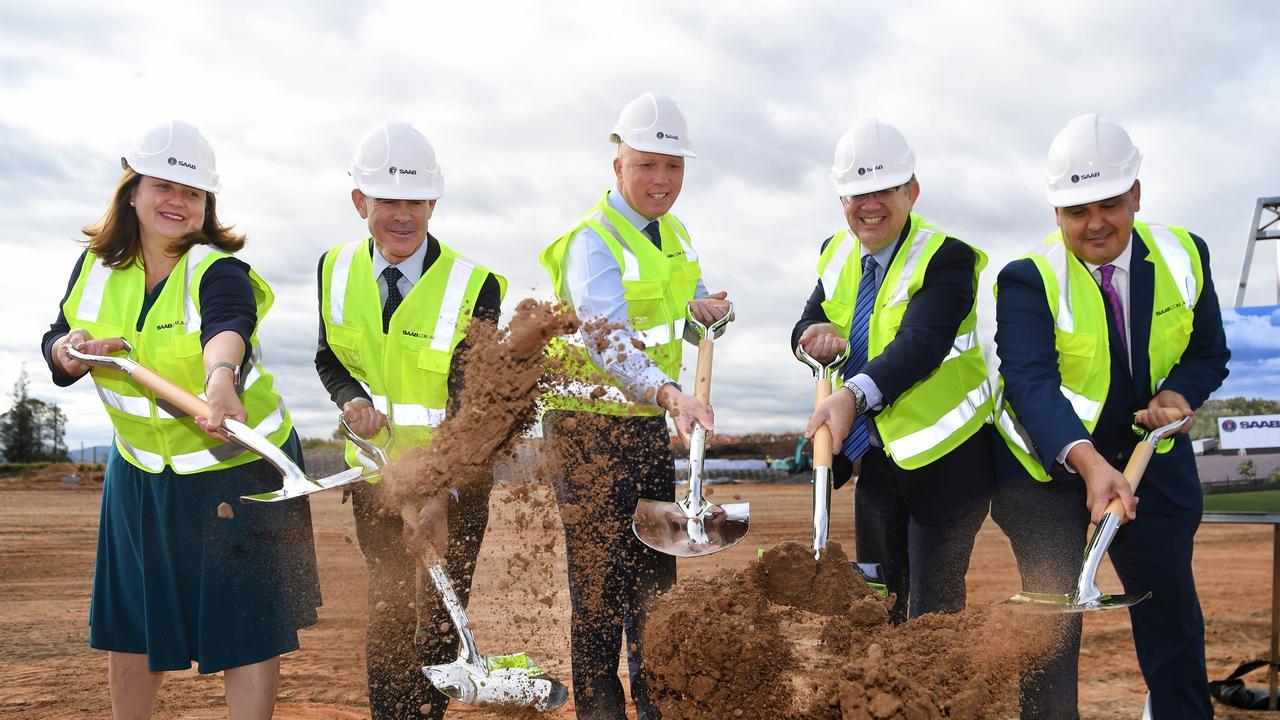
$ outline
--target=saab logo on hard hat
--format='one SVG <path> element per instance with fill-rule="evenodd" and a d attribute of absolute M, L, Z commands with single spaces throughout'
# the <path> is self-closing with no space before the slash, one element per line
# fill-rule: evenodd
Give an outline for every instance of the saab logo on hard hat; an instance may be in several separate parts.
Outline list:
<path fill-rule="evenodd" d="M 167 163 L 171 166 L 178 165 L 190 169 L 197 169 L 197 167 L 193 164 L 183 161 L 171 156 L 168 158 Z"/>
<path fill-rule="evenodd" d="M 679 140 L 679 137 L 676 135 L 668 133 L 664 133 L 663 131 L 658 131 L 656 134 L 657 139 L 661 140 L 664 139 Z"/>
<path fill-rule="evenodd" d="M 417 171 L 413 169 L 399 168 L 395 166 L 391 166 L 388 171 L 390 175 L 395 175 L 398 173 L 402 175 L 416 175 Z"/>
<path fill-rule="evenodd" d="M 1078 175 L 1072 174 L 1071 179 L 1071 183 L 1077 183 L 1081 181 L 1100 177 L 1101 172 L 1096 170 L 1092 172 L 1082 175 Z"/>
<path fill-rule="evenodd" d="M 1226 432 L 1233 432 L 1236 428 L 1236 421 L 1228 419 L 1222 422 L 1222 430 Z"/>
<path fill-rule="evenodd" d="M 879 164 L 873 167 L 871 166 L 858 168 L 857 173 L 859 176 L 863 176 L 868 173 L 883 170 L 885 165 Z"/>

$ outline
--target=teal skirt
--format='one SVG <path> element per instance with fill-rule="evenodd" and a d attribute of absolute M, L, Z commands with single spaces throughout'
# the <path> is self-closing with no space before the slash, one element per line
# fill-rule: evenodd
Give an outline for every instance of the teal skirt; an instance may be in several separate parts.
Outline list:
<path fill-rule="evenodd" d="M 321 602 L 308 499 L 242 505 L 239 496 L 280 488 L 282 479 L 272 466 L 261 460 L 227 470 L 180 476 L 168 469 L 158 474 L 147 473 L 128 463 L 113 446 L 106 471 L 90 613 L 90 647 L 109 651 L 146 654 L 152 672 L 187 669 L 196 661 L 200 674 L 256 663 L 298 649 L 298 629 L 314 625 Z M 302 466 L 301 449 L 295 432 L 281 448 Z M 220 504 L 227 503 L 233 517 L 219 517 Z"/>

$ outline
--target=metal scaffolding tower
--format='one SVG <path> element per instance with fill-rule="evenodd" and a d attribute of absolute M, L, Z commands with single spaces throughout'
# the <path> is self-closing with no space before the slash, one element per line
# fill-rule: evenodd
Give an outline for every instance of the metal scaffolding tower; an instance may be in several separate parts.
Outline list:
<path fill-rule="evenodd" d="M 1280 197 L 1258 197 L 1248 240 L 1235 301 L 1235 307 L 1242 307 L 1256 243 L 1261 240 L 1280 240 Z M 1277 288 L 1277 304 L 1280 304 L 1280 252 L 1277 252 L 1276 268 Z M 1264 212 L 1268 214 L 1264 219 Z"/>

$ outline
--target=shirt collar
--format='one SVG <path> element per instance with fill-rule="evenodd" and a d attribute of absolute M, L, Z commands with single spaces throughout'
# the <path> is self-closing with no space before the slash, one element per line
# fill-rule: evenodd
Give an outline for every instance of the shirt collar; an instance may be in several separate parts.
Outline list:
<path fill-rule="evenodd" d="M 651 221 L 630 207 L 618 190 L 614 189 L 609 191 L 607 199 L 609 206 L 619 213 L 637 229 L 643 232 L 644 229 Z"/>
<path fill-rule="evenodd" d="M 1130 271 L 1132 253 L 1134 242 L 1132 235 L 1125 249 L 1121 252 L 1119 256 L 1109 263 L 1117 269 L 1127 275 Z M 1102 266 L 1084 262 L 1087 269 L 1093 274 Z"/>
<path fill-rule="evenodd" d="M 423 271 L 424 260 L 430 240 L 429 236 L 410 257 L 395 265 L 412 286 L 420 279 Z M 374 279 L 375 283 L 386 268 L 392 265 L 382 254 L 374 241 L 372 254 Z"/>
<path fill-rule="evenodd" d="M 875 258 L 878 268 L 883 269 L 888 267 L 898 246 L 906 236 L 910 230 L 912 222 L 909 217 L 898 237 L 895 241 L 887 245 L 876 253 L 868 253 L 867 248 L 860 244 L 860 263 L 864 261 L 861 259 L 870 254 Z"/>

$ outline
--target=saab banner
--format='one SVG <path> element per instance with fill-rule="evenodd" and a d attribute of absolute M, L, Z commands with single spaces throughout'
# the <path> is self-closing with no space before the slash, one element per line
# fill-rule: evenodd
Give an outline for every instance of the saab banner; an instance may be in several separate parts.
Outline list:
<path fill-rule="evenodd" d="M 1218 418 L 1220 449 L 1227 450 L 1273 448 L 1280 448 L 1280 414 L 1222 417 Z"/>

